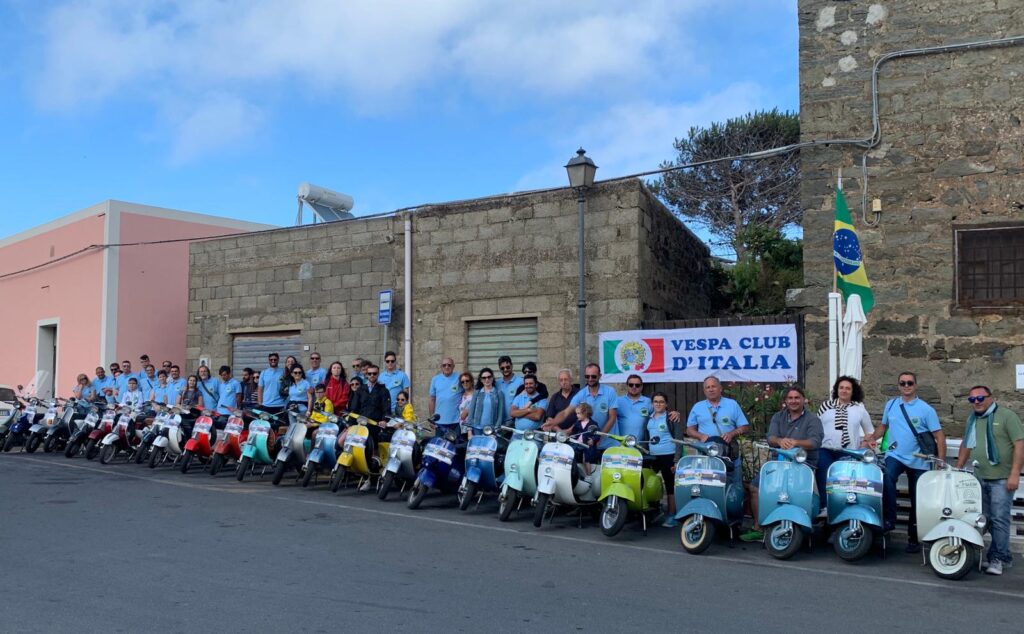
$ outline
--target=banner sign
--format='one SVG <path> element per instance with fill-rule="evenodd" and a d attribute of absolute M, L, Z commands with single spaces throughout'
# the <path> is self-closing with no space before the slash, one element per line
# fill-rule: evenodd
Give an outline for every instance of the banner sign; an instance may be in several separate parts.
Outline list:
<path fill-rule="evenodd" d="M 624 383 L 630 374 L 638 374 L 646 382 L 702 382 L 708 375 L 714 375 L 723 381 L 748 382 L 794 382 L 797 378 L 798 351 L 795 324 L 776 324 L 661 330 L 643 330 L 604 332 L 598 336 L 601 355 L 602 383 Z"/>

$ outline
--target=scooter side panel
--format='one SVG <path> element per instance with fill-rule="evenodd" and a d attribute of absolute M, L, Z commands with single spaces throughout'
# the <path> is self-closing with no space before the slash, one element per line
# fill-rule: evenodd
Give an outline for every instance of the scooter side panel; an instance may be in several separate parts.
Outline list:
<path fill-rule="evenodd" d="M 954 519 L 947 519 L 940 522 L 920 539 L 925 542 L 932 542 L 949 537 L 958 537 L 968 542 L 980 547 L 984 547 L 984 542 L 981 533 L 974 527 L 960 520 Z"/>

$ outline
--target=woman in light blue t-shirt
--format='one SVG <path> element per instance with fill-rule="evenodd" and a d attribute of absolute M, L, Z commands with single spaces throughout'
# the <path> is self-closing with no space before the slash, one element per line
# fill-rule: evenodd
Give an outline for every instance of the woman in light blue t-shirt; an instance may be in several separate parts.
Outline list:
<path fill-rule="evenodd" d="M 288 405 L 294 404 L 298 405 L 298 412 L 305 413 L 312 408 L 313 392 L 311 385 L 305 377 L 305 371 L 301 365 L 296 364 L 291 367 L 290 373 L 291 383 L 288 388 Z"/>
<path fill-rule="evenodd" d="M 674 494 L 674 467 L 675 445 L 671 440 L 674 436 L 672 423 L 668 418 L 667 395 L 663 392 L 656 392 L 652 397 L 653 412 L 646 424 L 647 440 L 658 439 L 658 442 L 651 442 L 648 447 L 650 454 L 654 459 L 652 467 L 656 472 L 660 473 L 663 480 L 665 489 L 668 493 L 668 516 L 663 526 L 671 528 L 679 525 L 674 517 L 676 513 Z"/>

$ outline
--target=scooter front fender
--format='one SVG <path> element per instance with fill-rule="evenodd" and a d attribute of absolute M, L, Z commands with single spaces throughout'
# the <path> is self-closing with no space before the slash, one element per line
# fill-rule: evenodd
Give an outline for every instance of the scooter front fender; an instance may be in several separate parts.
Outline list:
<path fill-rule="evenodd" d="M 940 522 L 925 535 L 920 540 L 929 543 L 950 537 L 956 537 L 982 548 L 984 543 L 982 536 L 976 528 L 961 520 L 955 519 L 947 519 Z"/>
<path fill-rule="evenodd" d="M 168 447 L 169 441 L 166 436 L 159 436 L 152 443 L 153 447 L 158 448 L 165 449 Z"/>
<path fill-rule="evenodd" d="M 830 524 L 843 524 L 853 520 L 858 520 L 865 524 L 877 527 L 882 525 L 880 514 L 873 509 L 864 505 L 858 505 L 851 504 L 843 509 L 834 519 L 830 517 Z"/>
<path fill-rule="evenodd" d="M 307 458 L 307 465 L 313 463 L 320 464 L 324 451 L 320 448 L 314 448 L 310 453 Z"/>
<path fill-rule="evenodd" d="M 344 467 L 348 468 L 352 466 L 354 459 L 353 454 L 349 452 L 345 452 L 338 457 L 337 464 Z"/>
<path fill-rule="evenodd" d="M 557 486 L 556 479 L 552 476 L 544 474 L 540 476 L 537 486 L 537 492 L 552 495 L 555 493 Z"/>
<path fill-rule="evenodd" d="M 762 526 L 769 526 L 785 520 L 789 520 L 798 525 L 808 529 L 812 527 L 811 519 L 806 510 L 789 504 L 783 504 L 774 509 L 764 520 L 760 522 Z"/>
<path fill-rule="evenodd" d="M 289 447 L 283 447 L 278 451 L 277 458 L 278 462 L 288 463 L 292 453 L 292 449 Z"/>
<path fill-rule="evenodd" d="M 421 470 L 418 479 L 421 484 L 429 489 L 434 487 L 436 480 L 436 476 L 433 471 L 425 470 Z"/>
<path fill-rule="evenodd" d="M 32 425 L 29 430 L 29 434 L 41 433 L 46 427 L 45 426 L 37 423 Z"/>
<path fill-rule="evenodd" d="M 465 476 L 467 480 L 478 484 L 480 483 L 481 475 L 481 469 L 475 465 L 468 468 Z"/>
<path fill-rule="evenodd" d="M 623 499 L 631 503 L 636 503 L 636 493 L 629 487 L 624 484 L 616 482 L 604 490 L 603 488 L 599 501 L 603 501 L 610 496 L 615 496 Z"/>
<path fill-rule="evenodd" d="M 680 520 L 687 516 L 696 515 L 700 515 L 708 519 L 724 522 L 724 519 L 721 510 L 714 502 L 705 498 L 693 498 L 675 514 L 675 519 Z"/>
<path fill-rule="evenodd" d="M 393 457 L 388 460 L 386 471 L 398 474 L 401 466 L 401 461 L 397 457 Z"/>
<path fill-rule="evenodd" d="M 510 488 L 514 489 L 521 492 L 523 489 L 524 484 L 522 475 L 517 471 L 506 471 L 505 475 L 504 484 Z"/>
<path fill-rule="evenodd" d="M 113 444 L 117 442 L 119 437 L 117 433 L 112 432 L 107 434 L 103 439 L 101 443 L 104 446 Z"/>

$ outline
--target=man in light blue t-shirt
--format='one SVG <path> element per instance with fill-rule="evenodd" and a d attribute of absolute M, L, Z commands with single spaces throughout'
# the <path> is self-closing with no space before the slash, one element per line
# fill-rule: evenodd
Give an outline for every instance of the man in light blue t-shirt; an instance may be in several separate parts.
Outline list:
<path fill-rule="evenodd" d="M 512 420 L 511 405 L 513 400 L 523 385 L 523 378 L 514 374 L 511 357 L 504 355 L 498 358 L 498 366 L 501 376 L 496 378 L 495 383 L 495 388 L 501 391 L 503 395 L 504 409 L 504 420 L 506 423 Z"/>
<path fill-rule="evenodd" d="M 523 377 L 524 390 L 513 398 L 510 411 L 513 417 L 516 430 L 520 432 L 539 428 L 543 420 L 547 405 L 547 401 L 537 390 L 538 381 L 534 375 L 530 374 Z"/>
<path fill-rule="evenodd" d="M 431 418 L 435 413 L 439 415 L 438 425 L 452 425 L 460 423 L 459 405 L 463 394 L 458 382 L 458 376 L 454 371 L 454 362 L 449 356 L 441 360 L 440 372 L 432 378 L 429 390 L 429 414 Z"/>
<path fill-rule="evenodd" d="M 284 374 L 284 369 L 279 366 L 279 354 L 275 352 L 268 355 L 268 367 L 260 372 L 257 394 L 257 401 L 260 405 L 259 409 L 272 414 L 278 414 L 284 410 L 285 400 L 280 391 L 280 382 Z"/>
<path fill-rule="evenodd" d="M 234 411 L 241 408 L 242 395 L 240 382 L 232 377 L 230 366 L 224 365 L 219 368 L 219 374 L 221 382 L 218 393 L 218 400 L 216 408 L 217 418 L 215 422 L 218 429 L 222 429 L 226 424 L 228 416 Z"/>
<path fill-rule="evenodd" d="M 719 436 L 728 444 L 737 437 L 749 431 L 749 424 L 742 410 L 736 401 L 722 395 L 722 384 L 716 376 L 708 376 L 703 383 L 703 390 L 706 398 L 692 406 L 687 419 L 686 435 L 705 443 L 710 437 Z"/>
<path fill-rule="evenodd" d="M 322 358 L 320 353 L 313 351 L 310 355 L 310 367 L 305 370 L 305 378 L 314 389 L 318 384 L 326 384 L 327 376 L 327 369 L 321 367 Z"/>
<path fill-rule="evenodd" d="M 385 368 L 379 378 L 379 382 L 385 386 L 390 392 L 392 411 L 396 411 L 396 400 L 397 396 L 401 391 L 409 389 L 411 384 L 408 375 L 403 371 L 397 367 L 397 354 L 393 351 L 386 351 L 384 358 Z"/>
<path fill-rule="evenodd" d="M 627 394 L 618 397 L 616 404 L 617 416 L 617 434 L 632 436 L 639 439 L 643 436 L 647 422 L 653 409 L 652 400 L 641 393 L 643 382 L 639 375 L 631 374 L 626 379 Z"/>
<path fill-rule="evenodd" d="M 883 484 L 884 518 L 884 530 L 892 530 L 895 526 L 897 507 L 897 496 L 896 483 L 901 473 L 907 473 L 911 504 L 908 520 L 908 543 L 905 551 L 912 554 L 921 552 L 916 519 L 916 495 L 917 481 L 930 467 L 928 462 L 913 455 L 922 452 L 917 435 L 930 434 L 934 437 L 939 458 L 945 459 L 946 453 L 945 437 L 935 410 L 917 397 L 918 386 L 915 373 L 903 371 L 898 378 L 899 397 L 891 399 L 884 408 L 881 422 L 868 439 L 871 444 L 883 436 L 887 429 L 889 446 L 884 467 L 886 473 Z"/>

